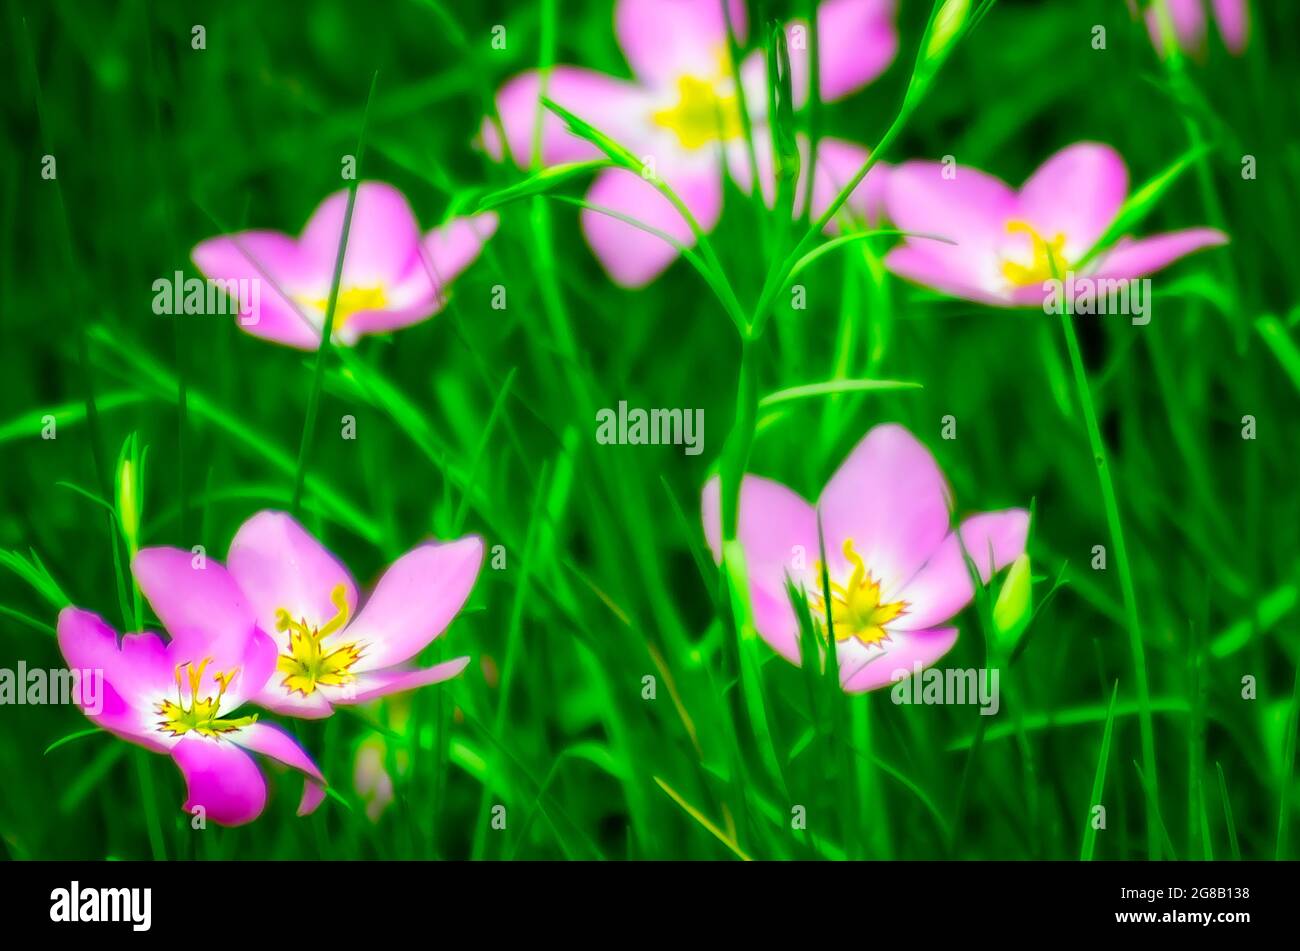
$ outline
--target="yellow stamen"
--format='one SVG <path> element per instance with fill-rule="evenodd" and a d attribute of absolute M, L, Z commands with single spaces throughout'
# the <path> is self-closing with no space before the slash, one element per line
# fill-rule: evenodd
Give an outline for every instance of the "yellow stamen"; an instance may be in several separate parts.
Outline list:
<path fill-rule="evenodd" d="M 1030 265 L 1024 265 L 1014 261 L 1003 261 L 1002 272 L 1008 281 L 1017 286 L 1037 285 L 1054 278 L 1063 279 L 1070 266 L 1064 254 L 1066 236 L 1058 232 L 1049 243 L 1028 223 L 1022 220 L 1010 220 L 1005 227 L 1009 234 L 1025 233 L 1031 238 L 1032 252 Z"/>
<path fill-rule="evenodd" d="M 683 76 L 678 79 L 678 103 L 672 107 L 656 111 L 652 115 L 652 122 L 673 132 L 684 149 L 695 150 L 718 140 L 725 141 L 739 137 L 743 130 L 737 98 L 734 94 L 719 95 L 717 83 L 691 76 Z"/>
<path fill-rule="evenodd" d="M 186 663 L 187 675 L 183 677 L 181 664 L 174 668 L 174 677 L 177 688 L 177 701 L 165 700 L 159 702 L 157 712 L 162 718 L 158 724 L 160 730 L 174 736 L 181 736 L 191 731 L 214 738 L 257 722 L 257 715 L 235 718 L 223 718 L 219 716 L 221 703 L 238 669 L 213 674 L 218 686 L 217 696 L 199 697 L 202 676 L 212 658 L 206 658 L 196 667 L 191 663 Z M 190 692 L 188 706 L 182 692 L 185 681 L 189 682 Z"/>
<path fill-rule="evenodd" d="M 884 626 L 906 612 L 907 602 L 899 601 L 882 604 L 880 586 L 872 577 L 851 538 L 845 540 L 843 547 L 844 557 L 852 567 L 850 576 L 844 585 L 834 582 L 830 582 L 831 600 L 830 611 L 835 640 L 841 642 L 854 638 L 866 645 L 880 644 L 889 640 L 889 633 Z M 824 617 L 826 609 L 825 602 L 819 591 L 813 591 L 813 597 L 819 612 Z M 822 571 L 820 562 L 815 569 L 819 577 Z"/>
<path fill-rule="evenodd" d="M 362 648 L 353 642 L 327 647 L 321 643 L 325 638 L 345 627 L 349 618 L 349 612 L 345 587 L 341 583 L 332 589 L 330 598 L 337 610 L 336 615 L 320 627 L 312 627 L 305 618 L 294 620 L 285 609 L 278 609 L 276 617 L 277 630 L 289 633 L 288 653 L 279 655 L 276 670 L 285 675 L 282 684 L 286 690 L 308 696 L 313 693 L 318 685 L 339 686 L 356 681 L 356 675 L 350 672 L 350 667 L 362 656 Z"/>
<path fill-rule="evenodd" d="M 350 318 L 358 312 L 384 309 L 388 303 L 384 288 L 380 286 L 373 287 L 358 287 L 340 288 L 336 302 L 332 331 L 333 335 L 339 333 Z M 321 316 L 322 324 L 328 308 L 328 297 L 318 298 L 304 295 L 297 298 L 298 302 L 317 310 Z"/>

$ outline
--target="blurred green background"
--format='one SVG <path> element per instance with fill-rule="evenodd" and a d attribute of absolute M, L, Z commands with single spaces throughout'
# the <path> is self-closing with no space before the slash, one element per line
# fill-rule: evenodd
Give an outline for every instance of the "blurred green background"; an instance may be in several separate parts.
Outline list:
<path fill-rule="evenodd" d="M 977 707 L 894 706 L 887 691 L 831 700 L 810 694 L 800 671 L 759 645 L 761 718 L 739 698 L 733 630 L 699 526 L 699 495 L 734 416 L 740 347 L 733 327 L 696 273 L 681 263 L 641 292 L 615 288 L 583 243 L 574 206 L 539 197 L 503 207 L 501 228 L 436 319 L 328 358 L 303 519 L 367 583 L 421 538 L 473 531 L 507 550 L 504 570 L 485 566 L 467 609 L 423 659 L 473 655 L 462 677 L 395 702 L 317 723 L 284 722 L 319 760 L 337 793 L 311 819 L 294 818 L 299 781 L 277 773 L 267 813 L 247 828 L 191 831 L 174 766 L 100 732 L 46 748 L 88 726 L 73 707 L 0 707 L 0 853 L 12 858 L 730 858 L 1079 858 L 1113 689 L 1118 684 L 1101 799 L 1108 817 L 1091 850 L 1097 858 L 1297 857 L 1295 747 L 1300 484 L 1297 480 L 1300 311 L 1293 280 L 1300 237 L 1300 6 L 1257 2 L 1247 55 L 1229 57 L 1211 27 L 1206 56 L 1169 67 L 1122 0 L 1000 1 L 958 49 L 887 159 L 955 157 L 1016 184 L 1057 149 L 1084 138 L 1112 143 L 1140 184 L 1203 140 L 1210 146 L 1142 225 L 1143 232 L 1217 224 L 1233 244 L 1179 263 L 1157 280 L 1152 324 L 1080 317 L 1077 324 L 1124 520 L 1149 674 L 1158 776 L 1142 776 L 1136 690 L 1118 571 L 1090 569 L 1092 546 L 1111 542 L 1057 318 L 946 301 L 882 275 L 870 242 L 827 257 L 805 276 L 807 311 L 781 306 L 758 351 L 760 394 L 843 375 L 917 381 L 923 390 L 792 401 L 762 414 L 749 468 L 813 496 L 850 447 L 877 421 L 902 421 L 935 451 L 963 512 L 1034 503 L 1035 616 L 1015 665 L 1002 671 L 1002 713 L 981 719 Z M 109 513 L 74 487 L 110 500 L 115 460 L 132 432 L 147 449 L 142 543 L 205 547 L 217 559 L 248 514 L 288 506 L 315 358 L 243 335 L 227 317 L 155 317 L 151 283 L 181 268 L 197 241 L 235 226 L 298 232 L 317 202 L 340 187 L 340 156 L 354 151 L 372 73 L 379 71 L 361 176 L 400 186 L 426 229 L 524 175 L 487 159 L 471 144 L 496 88 L 540 60 L 544 18 L 554 16 L 555 60 L 628 76 L 606 3 L 263 2 L 94 4 L 5 0 L 0 307 L 0 549 L 41 561 L 69 599 L 121 625 L 115 558 L 125 557 Z M 820 112 L 821 132 L 873 145 L 900 106 L 931 4 L 902 0 L 899 57 L 873 86 Z M 0 567 L 0 667 L 62 665 L 52 632 L 57 603 Z M 618 405 L 704 408 L 706 449 L 597 445 L 593 410 Z M 756 206 L 730 186 L 715 245 L 743 300 L 753 303 L 768 267 L 755 236 Z M 374 822 L 352 780 L 359 754 L 383 763 L 396 784 L 394 802 Z M 945 666 L 983 666 L 987 635 L 973 606 Z M 749 3 L 751 25 L 803 12 L 805 4 Z M 342 414 L 357 417 L 357 441 L 336 438 Z M 938 438 L 945 414 L 958 418 L 957 440 Z M 508 288 L 507 309 L 490 308 L 492 285 Z M 55 182 L 39 175 L 47 151 L 58 159 Z M 58 418 L 57 439 L 39 438 L 46 413 Z M 192 25 L 206 26 L 206 50 L 191 49 Z M 492 49 L 492 25 L 507 26 L 506 50 Z M 1240 438 L 1244 415 L 1258 421 L 1255 441 Z M 1092 49 L 1093 26 L 1107 27 L 1107 49 Z M 1241 178 L 1245 154 L 1257 157 L 1257 179 Z M 806 808 L 807 830 L 791 829 L 793 807 Z M 507 807 L 506 829 L 491 828 L 494 805 Z M 1257 699 L 1242 699 L 1244 676 L 1257 679 Z"/>

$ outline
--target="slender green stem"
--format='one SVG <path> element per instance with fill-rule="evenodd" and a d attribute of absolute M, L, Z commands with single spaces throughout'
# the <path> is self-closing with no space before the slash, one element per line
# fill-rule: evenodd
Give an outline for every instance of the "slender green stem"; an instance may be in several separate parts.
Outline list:
<path fill-rule="evenodd" d="M 820 61 L 819 40 L 817 24 L 818 0 L 804 0 L 804 9 L 808 24 L 808 99 L 806 105 L 807 133 L 809 144 L 807 170 L 805 184 L 803 216 L 811 220 L 819 141 L 820 123 Z"/>
<path fill-rule="evenodd" d="M 770 271 L 753 314 L 750 326 L 750 335 L 756 339 L 761 335 L 775 297 L 784 286 L 788 276 L 845 202 L 900 134 L 915 105 L 905 104 L 864 164 L 859 169 L 777 267 Z"/>
<path fill-rule="evenodd" d="M 1116 566 L 1120 576 L 1121 592 L 1127 624 L 1138 695 L 1143 771 L 1149 782 L 1152 796 L 1156 795 L 1158 788 L 1153 724 L 1142 630 L 1136 604 L 1136 596 L 1118 503 L 1107 455 L 1077 337 L 1072 322 L 1072 307 L 1062 307 L 1060 315 L 1076 389 L 1097 471 L 1108 528 L 1114 550 Z M 1150 860 L 1158 859 L 1160 851 L 1159 831 L 1150 810 L 1148 796 L 1147 825 L 1148 851 Z"/>
<path fill-rule="evenodd" d="M 542 95 L 541 104 L 568 124 L 570 132 L 592 143 L 618 166 L 631 173 L 640 175 L 670 203 L 690 229 L 706 266 L 716 274 L 716 279 L 710 282 L 729 316 L 735 321 L 735 315 L 744 312 L 707 234 L 686 204 L 668 183 L 626 147 L 564 107 Z M 737 329 L 744 336 L 748 330 L 738 323 Z"/>
<path fill-rule="evenodd" d="M 369 114 L 378 78 L 377 70 L 372 77 L 357 144 L 354 176 L 351 180 L 321 337 L 317 352 L 308 406 L 301 437 L 291 501 L 291 510 L 295 516 L 299 515 L 308 459 L 311 450 L 323 384 L 325 360 L 330 348 L 334 320 L 359 180 Z"/>

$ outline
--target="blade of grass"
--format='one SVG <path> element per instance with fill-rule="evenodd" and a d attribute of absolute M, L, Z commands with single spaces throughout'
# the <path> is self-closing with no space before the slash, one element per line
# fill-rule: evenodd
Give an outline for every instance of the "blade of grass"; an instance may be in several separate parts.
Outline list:
<path fill-rule="evenodd" d="M 1115 680 L 1108 709 L 1095 771 L 1088 811 L 1085 821 L 1085 829 L 1080 856 L 1080 861 L 1091 861 L 1094 855 L 1097 829 L 1092 822 L 1091 809 L 1100 804 L 1104 790 L 1118 690 L 1118 680 Z"/>
<path fill-rule="evenodd" d="M 328 300 L 317 354 L 300 443 L 290 508 L 296 518 L 301 512 L 301 497 L 305 481 L 307 465 L 314 438 L 315 427 L 324 376 L 325 361 L 332 345 L 332 334 L 337 304 L 364 153 L 367 123 L 378 80 L 377 69 L 372 76 L 357 142 L 353 177 L 350 182 Z"/>
<path fill-rule="evenodd" d="M 1136 591 L 1123 530 L 1117 494 L 1080 347 L 1073 325 L 1073 303 L 1067 296 L 1066 306 L 1058 309 L 1076 389 L 1099 482 L 1108 529 L 1115 552 L 1115 561 L 1119 576 L 1139 704 L 1139 720 L 1142 760 L 1151 784 L 1152 795 L 1147 798 L 1148 806 L 1158 800 L 1158 782 L 1154 731 L 1150 707 L 1150 699 L 1143 634 L 1136 602 Z M 1147 823 L 1148 858 L 1155 861 L 1159 856 L 1159 839 L 1148 808 Z M 1048 256 L 1053 276 L 1060 281 L 1060 270 L 1049 248 Z"/>
<path fill-rule="evenodd" d="M 659 786 L 678 806 L 740 859 L 744 861 L 752 861 L 751 857 L 742 850 L 735 840 L 727 835 L 662 779 L 655 775 L 654 780 Z"/>
<path fill-rule="evenodd" d="M 1231 853 L 1234 861 L 1241 861 L 1241 855 L 1238 837 L 1230 799 L 1228 793 L 1224 771 L 1220 762 L 1216 760 L 1216 767 L 1225 819 L 1225 824 L 1229 839 Z"/>
<path fill-rule="evenodd" d="M 791 387 L 770 394 L 761 398 L 757 404 L 760 409 L 765 409 L 783 402 L 850 392 L 890 392 L 894 391 L 922 389 L 923 385 L 917 382 L 867 379 L 842 379 Z"/>
<path fill-rule="evenodd" d="M 42 755 L 48 755 L 53 751 L 69 743 L 82 738 L 93 735 L 107 735 L 105 731 L 97 727 L 91 727 L 86 729 L 80 730 L 66 735 L 56 740 L 46 747 Z"/>

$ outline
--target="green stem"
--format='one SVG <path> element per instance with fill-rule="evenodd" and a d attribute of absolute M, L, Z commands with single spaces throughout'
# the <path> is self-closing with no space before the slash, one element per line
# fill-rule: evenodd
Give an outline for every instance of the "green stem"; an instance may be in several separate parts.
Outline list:
<path fill-rule="evenodd" d="M 1149 858 L 1154 861 L 1160 857 L 1160 836 L 1148 803 L 1158 792 L 1154 735 L 1143 636 L 1136 604 L 1136 596 L 1122 526 L 1118 502 L 1081 352 L 1072 322 L 1072 307 L 1061 308 L 1061 322 L 1073 373 L 1074 381 L 1098 475 L 1108 528 L 1114 550 L 1128 630 L 1138 695 L 1143 771 L 1150 784 L 1151 796 L 1147 798 L 1147 833 Z"/>
<path fill-rule="evenodd" d="M 773 300 L 784 286 L 788 276 L 845 202 L 900 134 L 915 107 L 906 103 L 866 161 L 778 266 L 770 272 L 753 313 L 750 334 L 756 339 L 760 336 L 767 320 Z"/>
<path fill-rule="evenodd" d="M 358 185 L 369 113 L 378 79 L 378 70 L 373 75 L 362 120 L 356 152 L 356 161 L 349 190 L 321 338 L 317 352 L 310 395 L 300 443 L 291 502 L 291 510 L 296 518 L 301 512 L 301 500 L 308 458 L 310 454 L 323 384 L 325 359 L 331 347 L 332 331 Z"/>
<path fill-rule="evenodd" d="M 809 143 L 807 174 L 805 185 L 803 217 L 811 220 L 819 139 L 820 97 L 820 59 L 817 23 L 819 0 L 804 0 L 805 15 L 808 22 L 808 66 L 809 86 L 806 106 L 807 128 Z"/>

